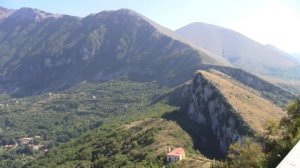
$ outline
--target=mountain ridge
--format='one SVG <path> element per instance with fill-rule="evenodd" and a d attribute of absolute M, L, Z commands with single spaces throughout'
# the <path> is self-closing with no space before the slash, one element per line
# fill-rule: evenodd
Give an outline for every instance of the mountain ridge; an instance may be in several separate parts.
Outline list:
<path fill-rule="evenodd" d="M 205 127 L 211 131 L 215 135 L 218 142 L 216 145 L 224 156 L 226 153 L 228 148 L 233 142 L 240 141 L 245 137 L 250 137 L 256 134 L 262 135 L 265 131 L 264 124 L 269 121 L 277 122 L 287 114 L 284 111 L 273 103 L 265 98 L 255 87 L 249 87 L 233 79 L 230 75 L 226 75 L 215 70 L 207 70 L 205 71 L 198 71 L 194 76 L 191 86 L 191 96 L 187 110 L 188 116 L 199 124 L 199 127 Z"/>
<path fill-rule="evenodd" d="M 0 6 L 0 22 L 6 18 L 14 12 L 14 10 L 8 9 Z"/>
<path fill-rule="evenodd" d="M 181 28 L 175 31 L 189 40 L 196 45 L 205 48 L 215 54 L 222 56 L 235 66 L 257 74 L 267 74 L 273 70 L 271 69 L 287 69 L 292 68 L 298 65 L 298 64 L 286 58 L 288 54 L 266 47 L 247 37 L 239 33 L 229 29 L 214 25 L 200 22 L 195 22 Z M 269 60 L 273 60 L 270 64 Z"/>
<path fill-rule="evenodd" d="M 36 13 L 36 10 L 24 8 L 20 12 L 29 12 L 30 19 L 22 18 L 15 19 L 18 11 L 15 12 L 0 23 L 1 40 L 7 43 L 0 46 L 2 56 L 0 66 L 1 71 L 0 80 L 3 84 L 1 90 L 18 95 L 34 94 L 51 90 L 55 90 L 65 88 L 71 86 L 75 83 L 79 83 L 85 80 L 98 81 L 103 81 L 122 76 L 126 76 L 138 80 L 159 80 L 163 84 L 168 85 L 188 80 L 188 75 L 182 75 L 189 73 L 191 74 L 205 63 L 218 63 L 205 53 L 201 53 L 197 50 L 182 42 L 160 32 L 150 23 L 131 10 L 123 9 L 115 11 L 97 13 L 81 18 L 65 15 L 58 17 L 48 17 L 36 20 L 33 14 L 38 14 L 43 12 Z M 180 64 L 186 67 L 184 71 L 176 69 L 174 64 Z M 32 83 L 32 77 L 41 79 L 39 83 Z M 180 78 L 174 76 L 175 73 L 182 74 Z M 158 70 L 164 73 L 154 72 Z M 21 30 L 17 27 L 23 27 Z"/>

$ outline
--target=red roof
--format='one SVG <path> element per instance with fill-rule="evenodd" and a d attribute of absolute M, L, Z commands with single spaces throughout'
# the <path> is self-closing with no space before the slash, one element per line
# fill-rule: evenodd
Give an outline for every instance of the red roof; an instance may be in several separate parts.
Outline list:
<path fill-rule="evenodd" d="M 177 148 L 168 153 L 167 155 L 178 156 L 179 156 L 185 153 L 184 149 L 180 147 L 178 148 Z"/>

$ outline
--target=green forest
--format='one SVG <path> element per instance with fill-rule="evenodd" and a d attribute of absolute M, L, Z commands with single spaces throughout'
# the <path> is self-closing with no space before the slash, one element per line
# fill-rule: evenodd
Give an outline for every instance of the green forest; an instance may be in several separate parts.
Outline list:
<path fill-rule="evenodd" d="M 161 167 L 166 164 L 165 160 L 166 152 L 162 150 L 165 146 L 177 147 L 183 145 L 187 151 L 187 155 L 191 160 L 180 163 L 166 165 L 170 167 L 188 167 L 190 161 L 202 160 L 197 163 L 210 167 L 240 167 L 245 164 L 251 167 L 274 167 L 279 163 L 300 138 L 300 100 L 292 101 L 287 107 L 288 115 L 279 124 L 270 122 L 266 124 L 267 133 L 263 136 L 248 138 L 241 142 L 232 145 L 229 149 L 227 157 L 218 161 L 208 160 L 197 150 L 195 142 L 195 129 L 199 130 L 192 121 L 184 117 L 183 112 L 187 99 L 179 93 L 183 86 L 179 86 L 173 89 L 160 87 L 156 82 L 138 83 L 125 80 L 117 80 L 98 84 L 84 83 L 62 92 L 52 93 L 47 93 L 37 96 L 22 98 L 13 98 L 5 95 L 1 95 L 1 130 L 0 167 L 123 167 Z M 20 145 L 20 138 L 32 137 L 31 145 L 42 145 L 43 149 L 35 150 L 27 145 Z M 137 125 L 127 126 L 138 121 L 144 121 Z M 171 138 L 166 145 L 162 142 L 167 140 L 166 136 Z M 4 146 L 19 144 L 11 149 Z M 160 135 L 164 136 L 163 140 Z"/>
<path fill-rule="evenodd" d="M 0 102 L 0 112 L 1 116 L 0 121 L 0 159 L 1 164 L 5 167 L 19 167 L 25 163 L 42 155 L 51 148 L 67 142 L 84 133 L 99 127 L 107 120 L 112 118 L 121 117 L 120 122 L 124 120 L 132 120 L 134 115 L 145 112 L 151 107 L 150 104 L 154 101 L 160 99 L 160 97 L 167 94 L 170 89 L 160 88 L 155 82 L 151 83 L 137 83 L 124 80 L 117 80 L 98 84 L 84 83 L 63 92 L 51 93 L 47 93 L 36 96 L 20 98 L 13 98 L 2 94 Z M 21 138 L 31 137 L 40 136 L 39 142 L 41 145 L 45 146 L 47 150 L 34 151 L 26 146 L 20 145 L 12 149 L 6 149 L 5 146 L 14 145 L 19 142 Z"/>

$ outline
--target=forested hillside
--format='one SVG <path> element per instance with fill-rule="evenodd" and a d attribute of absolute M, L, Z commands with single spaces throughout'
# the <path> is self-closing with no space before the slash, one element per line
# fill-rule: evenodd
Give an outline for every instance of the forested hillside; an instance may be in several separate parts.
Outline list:
<path fill-rule="evenodd" d="M 275 158 L 275 153 L 285 154 L 299 138 L 298 123 L 299 101 L 295 101 L 287 109 L 287 103 L 297 98 L 294 94 L 249 72 L 233 67 L 206 50 L 191 44 L 174 32 L 135 12 L 127 9 L 101 12 L 82 17 L 48 13 L 37 9 L 23 8 L 15 10 L 0 7 L 0 167 L 18 168 L 23 167 L 143 167 L 244 167 L 273 167 L 281 158 Z M 280 54 L 273 56 L 266 56 L 263 60 L 281 60 L 284 65 L 274 64 L 268 67 L 263 61 L 256 70 L 268 70 L 268 74 L 284 75 L 298 68 L 289 59 L 284 61 Z M 181 162 L 171 163 L 166 162 L 167 150 L 183 147 L 187 155 Z M 232 65 L 244 66 L 249 70 L 259 61 L 257 57 L 248 64 L 250 56 L 245 59 L 230 56 L 226 57 Z M 252 40 L 252 45 L 257 46 Z"/>
<path fill-rule="evenodd" d="M 125 9 L 114 11 L 104 11 L 96 14 L 92 14 L 82 18 L 64 15 L 57 15 L 44 12 L 36 9 L 27 8 L 23 8 L 13 12 L 0 23 L 0 44 L 0 91 L 19 96 L 23 96 L 42 93 L 55 90 L 62 90 L 84 81 L 97 82 L 107 81 L 122 76 L 126 76 L 135 81 L 149 81 L 156 80 L 162 85 L 172 86 L 184 82 L 189 79 L 191 74 L 206 63 L 218 63 L 216 61 L 203 52 L 194 49 L 187 44 L 176 39 L 177 35 L 173 32 L 166 34 L 163 32 L 158 24 L 153 25 L 153 23 L 147 19 L 133 11 Z"/>

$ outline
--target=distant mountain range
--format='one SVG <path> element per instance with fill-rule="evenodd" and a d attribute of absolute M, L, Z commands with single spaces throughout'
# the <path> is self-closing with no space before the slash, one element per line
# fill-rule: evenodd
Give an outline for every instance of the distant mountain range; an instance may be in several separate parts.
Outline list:
<path fill-rule="evenodd" d="M 28 8 L 22 8 L 16 11 L 1 8 L 0 37 L 0 74 L 1 90 L 10 94 L 25 95 L 66 88 L 83 81 L 104 81 L 123 76 L 127 76 L 131 79 L 142 81 L 158 80 L 162 85 L 171 85 L 178 84 L 190 79 L 191 75 L 205 63 L 214 64 L 220 64 L 204 52 L 195 49 L 180 40 L 177 34 L 130 10 L 124 9 L 113 11 L 105 11 L 82 18 L 72 16 L 51 14 L 40 10 Z"/>
<path fill-rule="evenodd" d="M 174 32 L 133 11 L 126 9 L 114 11 L 105 11 L 82 18 L 72 16 L 48 13 L 37 9 L 23 8 L 15 10 L 0 8 L 0 40 L 4 42 L 0 44 L 0 74 L 1 90 L 9 94 L 22 95 L 34 94 L 47 91 L 64 89 L 84 81 L 105 81 L 123 76 L 140 81 L 158 80 L 162 85 L 175 85 L 188 80 L 193 72 L 204 67 L 209 64 L 234 66 L 259 75 L 275 74 L 292 69 L 299 64 L 287 54 L 272 47 L 262 45 L 236 32 L 216 26 L 200 23 L 195 23 L 184 27 Z"/>
<path fill-rule="evenodd" d="M 300 65 L 292 56 L 280 50 L 273 46 L 269 45 L 263 45 L 237 32 L 228 29 L 213 25 L 204 23 L 196 22 L 198 23 L 192 23 L 175 31 L 184 37 L 197 46 L 204 48 L 216 55 L 215 58 L 220 57 L 225 58 L 228 62 L 234 66 L 259 75 L 275 75 L 279 73 L 288 71 Z"/>

